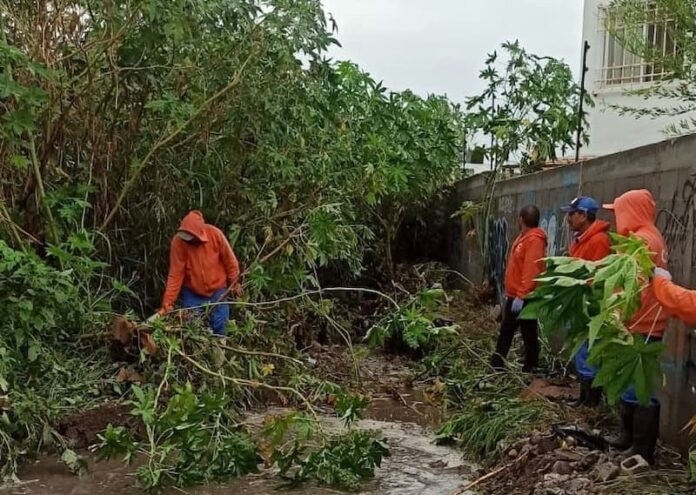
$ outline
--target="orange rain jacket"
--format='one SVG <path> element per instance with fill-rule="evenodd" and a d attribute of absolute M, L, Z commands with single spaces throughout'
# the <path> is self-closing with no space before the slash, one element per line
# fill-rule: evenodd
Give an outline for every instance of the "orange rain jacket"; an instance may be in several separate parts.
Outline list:
<path fill-rule="evenodd" d="M 605 205 L 606 208 L 615 210 L 617 231 L 621 235 L 632 233 L 646 242 L 649 249 L 653 254 L 653 263 L 662 268 L 666 268 L 668 258 L 666 244 L 661 234 L 655 225 L 656 211 L 656 205 L 650 192 L 646 190 L 632 190 L 618 197 L 612 205 Z M 667 326 L 669 315 L 661 306 L 656 297 L 651 283 L 641 294 L 641 306 L 628 324 L 628 328 L 632 333 L 649 334 L 658 338 L 662 336 Z"/>
<path fill-rule="evenodd" d="M 608 233 L 611 225 L 607 222 L 599 220 L 595 220 L 585 232 L 584 232 L 571 243 L 569 252 L 570 256 L 589 261 L 596 261 L 602 259 L 610 254 L 611 247 L 611 242 Z"/>
<path fill-rule="evenodd" d="M 171 242 L 169 270 L 166 288 L 164 294 L 160 313 L 170 311 L 174 306 L 183 285 L 201 296 L 211 297 L 216 290 L 238 283 L 240 270 L 237 259 L 227 239 L 221 230 L 204 222 L 203 215 L 198 211 L 191 211 L 182 221 L 179 230 L 186 232 L 196 237 L 199 242 L 195 243 L 188 243 L 176 235 Z"/>
<path fill-rule="evenodd" d="M 675 284 L 666 278 L 658 276 L 653 279 L 653 288 L 655 296 L 664 309 L 687 324 L 694 326 L 696 325 L 696 291 L 692 290 L 688 290 Z"/>
<path fill-rule="evenodd" d="M 535 280 L 545 269 L 545 263 L 543 259 L 546 255 L 547 237 L 545 231 L 537 227 L 528 230 L 517 237 L 511 247 L 508 259 L 504 282 L 506 297 L 511 298 L 524 298 L 533 291 L 536 285 Z"/>

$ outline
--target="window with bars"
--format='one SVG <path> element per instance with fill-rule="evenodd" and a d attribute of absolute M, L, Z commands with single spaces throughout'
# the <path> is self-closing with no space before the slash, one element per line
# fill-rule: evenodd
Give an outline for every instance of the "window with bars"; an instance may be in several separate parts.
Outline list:
<path fill-rule="evenodd" d="M 660 64 L 647 63 L 639 56 L 625 49 L 614 35 L 606 30 L 602 21 L 602 32 L 604 49 L 600 83 L 606 86 L 627 85 L 660 81 L 670 74 Z M 677 47 L 672 34 L 674 20 L 662 19 L 655 14 L 647 17 L 661 20 L 637 26 L 616 26 L 619 31 L 626 33 L 630 30 L 635 30 L 634 34 L 642 36 L 657 52 L 667 56 L 677 54 Z M 601 12 L 603 22 L 607 12 Z M 645 8 L 655 8 L 649 6 Z"/>

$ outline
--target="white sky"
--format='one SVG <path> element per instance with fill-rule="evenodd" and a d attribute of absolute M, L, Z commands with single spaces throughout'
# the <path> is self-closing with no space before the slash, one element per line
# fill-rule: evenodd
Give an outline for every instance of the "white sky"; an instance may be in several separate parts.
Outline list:
<path fill-rule="evenodd" d="M 409 88 L 422 96 L 430 93 L 445 94 L 457 102 L 480 91 L 483 85 L 478 81 L 479 71 L 483 68 L 486 55 L 499 47 L 502 42 L 519 39 L 523 47 L 532 53 L 564 59 L 578 76 L 581 48 L 583 0 L 323 0 L 326 12 L 333 14 L 339 30 L 336 36 L 343 46 L 331 49 L 331 55 L 337 59 L 349 59 L 357 63 L 377 80 L 382 80 L 389 89 L 398 90 Z"/>

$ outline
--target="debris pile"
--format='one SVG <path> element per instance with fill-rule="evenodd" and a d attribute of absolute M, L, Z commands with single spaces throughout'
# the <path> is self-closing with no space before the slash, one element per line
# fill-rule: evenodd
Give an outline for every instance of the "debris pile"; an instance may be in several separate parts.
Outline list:
<path fill-rule="evenodd" d="M 610 450 L 598 432 L 572 426 L 554 426 L 546 433 L 536 433 L 517 442 L 506 451 L 507 461 L 500 467 L 490 472 L 478 485 L 478 489 L 487 494 L 572 495 L 581 495 L 599 493 L 606 493 L 607 487 L 625 480 L 631 480 L 650 471 L 650 467 L 642 457 L 636 456 L 626 459 L 622 458 L 617 452 Z M 654 472 L 659 477 L 659 470 Z"/>

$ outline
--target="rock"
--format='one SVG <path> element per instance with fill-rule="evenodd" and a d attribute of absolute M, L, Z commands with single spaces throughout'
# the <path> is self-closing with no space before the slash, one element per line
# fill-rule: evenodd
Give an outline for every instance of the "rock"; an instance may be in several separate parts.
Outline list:
<path fill-rule="evenodd" d="M 567 444 L 569 447 L 573 447 L 577 445 L 577 441 L 574 437 L 570 436 L 565 439 L 565 440 Z"/>
<path fill-rule="evenodd" d="M 558 439 L 552 435 L 553 436 L 539 437 L 536 446 L 537 453 L 540 455 L 546 454 L 558 448 Z"/>
<path fill-rule="evenodd" d="M 602 453 L 599 451 L 592 451 L 585 455 L 580 462 L 580 468 L 587 470 L 599 463 Z"/>
<path fill-rule="evenodd" d="M 437 460 L 432 462 L 428 465 L 432 468 L 444 468 L 448 465 L 447 462 L 446 462 L 442 460 Z"/>
<path fill-rule="evenodd" d="M 527 455 L 531 453 L 535 448 L 531 443 L 524 445 L 521 450 L 520 455 Z"/>
<path fill-rule="evenodd" d="M 611 462 L 604 462 L 596 466 L 592 472 L 591 476 L 595 479 L 599 481 L 605 482 L 610 481 L 618 477 L 620 473 L 620 468 L 615 464 Z"/>
<path fill-rule="evenodd" d="M 566 483 L 564 488 L 569 495 L 583 495 L 589 492 L 592 488 L 592 482 L 587 478 L 575 478 L 570 480 Z"/>
<path fill-rule="evenodd" d="M 557 485 L 562 483 L 566 481 L 570 478 L 568 475 L 563 475 L 556 473 L 546 473 L 543 478 L 545 486 Z"/>
<path fill-rule="evenodd" d="M 646 460 L 641 456 L 639 455 L 635 455 L 624 460 L 621 464 L 621 469 L 623 473 L 630 476 L 642 473 L 650 470 L 650 466 Z"/>
<path fill-rule="evenodd" d="M 508 457 L 512 459 L 514 459 L 518 457 L 518 451 L 515 449 L 511 449 L 508 453 Z"/>
<path fill-rule="evenodd" d="M 583 459 L 583 455 L 573 450 L 567 449 L 561 448 L 563 449 L 556 449 L 554 452 L 554 457 L 560 461 L 573 462 L 577 462 Z"/>
<path fill-rule="evenodd" d="M 563 461 L 558 461 L 554 463 L 552 468 L 552 472 L 561 475 L 568 475 L 572 474 L 574 470 L 572 466 L 569 462 Z"/>

